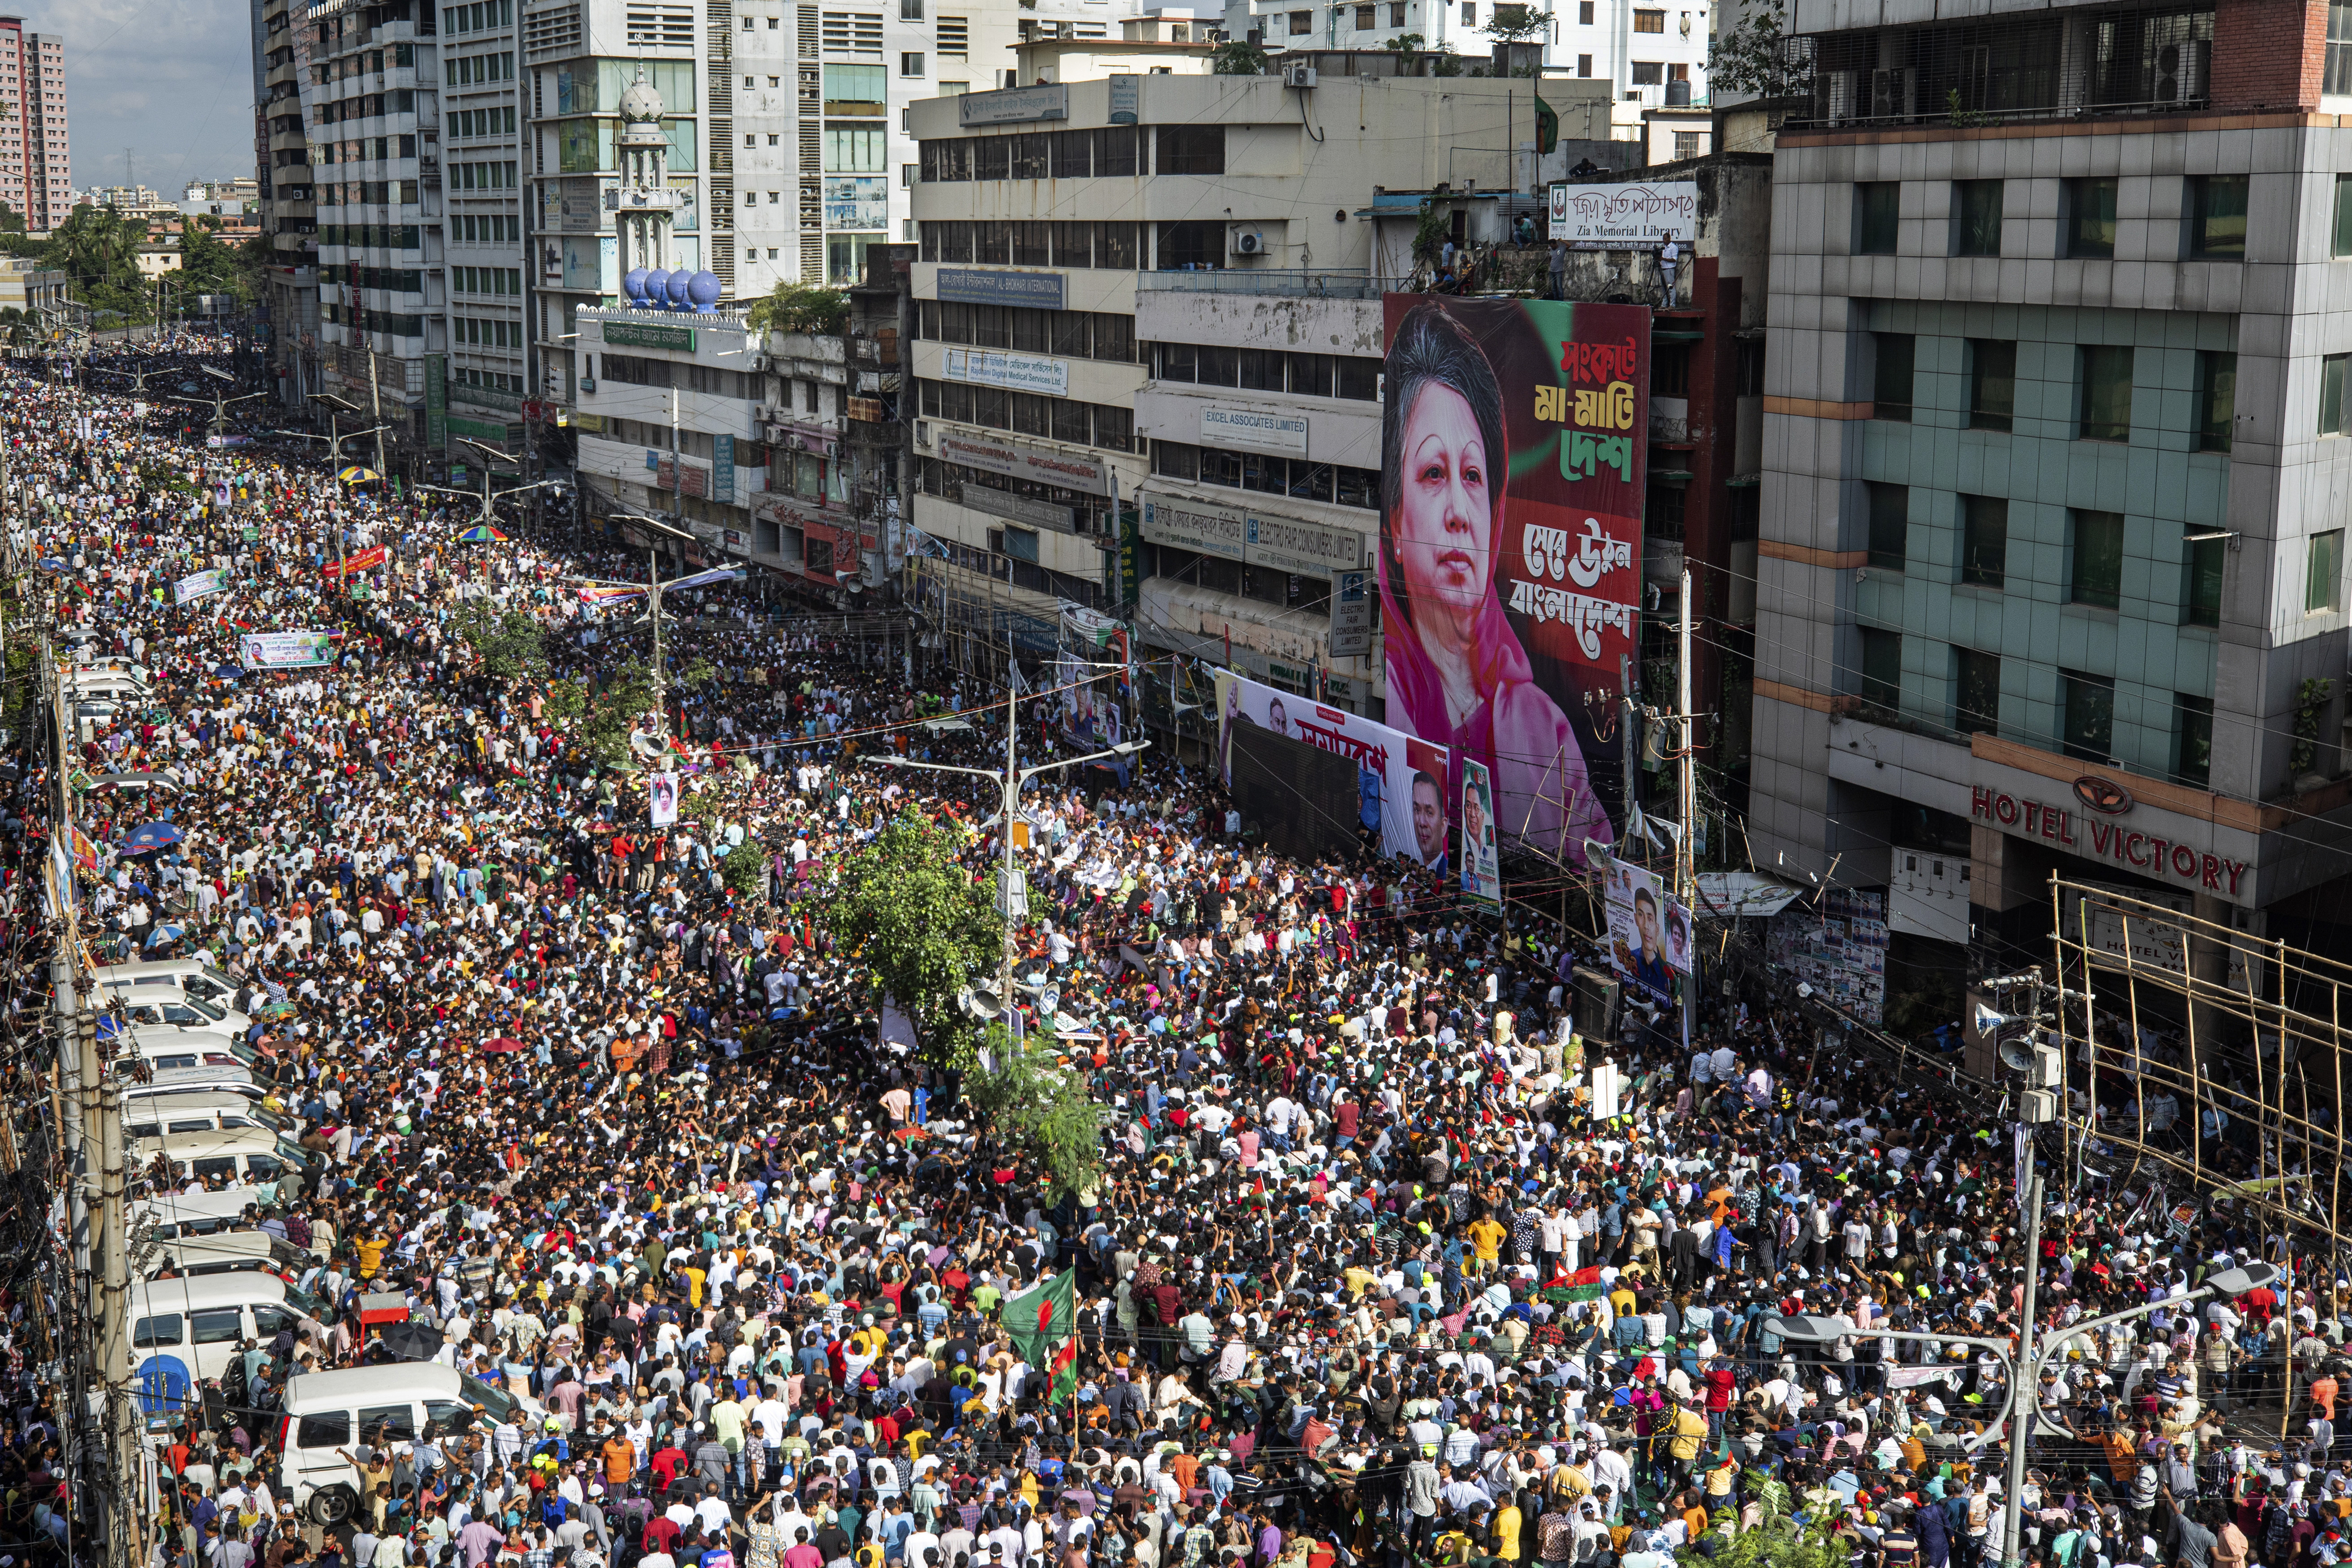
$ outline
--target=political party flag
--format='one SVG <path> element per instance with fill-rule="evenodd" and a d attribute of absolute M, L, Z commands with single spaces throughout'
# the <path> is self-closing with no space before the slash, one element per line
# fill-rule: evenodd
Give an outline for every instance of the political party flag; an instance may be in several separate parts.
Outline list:
<path fill-rule="evenodd" d="M 1071 1269 L 1006 1301 L 1003 1311 L 1004 1325 L 1024 1362 L 1046 1373 L 1049 1380 L 1049 1399 L 1058 1401 L 1076 1395 L 1075 1270 Z"/>

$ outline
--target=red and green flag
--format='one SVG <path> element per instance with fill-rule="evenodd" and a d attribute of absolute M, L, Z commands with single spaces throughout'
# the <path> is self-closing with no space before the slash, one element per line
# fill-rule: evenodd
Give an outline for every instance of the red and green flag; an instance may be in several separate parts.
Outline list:
<path fill-rule="evenodd" d="M 1049 1398 L 1055 1402 L 1076 1396 L 1075 1271 L 1073 1268 L 1009 1300 L 1003 1307 L 1003 1322 L 1017 1352 L 1029 1365 L 1045 1370 L 1049 1379 Z"/>

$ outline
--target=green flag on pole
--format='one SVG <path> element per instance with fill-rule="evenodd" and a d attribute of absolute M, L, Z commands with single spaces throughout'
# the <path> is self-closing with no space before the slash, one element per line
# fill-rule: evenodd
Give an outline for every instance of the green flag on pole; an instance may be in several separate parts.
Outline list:
<path fill-rule="evenodd" d="M 1075 1269 L 1071 1269 L 1009 1300 L 1003 1307 L 1003 1322 L 1016 1350 L 1029 1365 L 1045 1372 L 1050 1379 L 1049 1398 L 1056 1402 L 1076 1394 Z"/>

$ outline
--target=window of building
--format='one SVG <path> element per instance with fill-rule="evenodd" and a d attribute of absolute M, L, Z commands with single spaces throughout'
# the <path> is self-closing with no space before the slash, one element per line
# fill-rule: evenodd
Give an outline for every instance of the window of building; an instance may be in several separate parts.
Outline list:
<path fill-rule="evenodd" d="M 1313 12 L 1309 11 L 1295 11 L 1288 14 L 1288 32 L 1291 37 L 1311 36 L 1313 32 Z"/>
<path fill-rule="evenodd" d="M 1895 255 L 1898 240 L 1900 183 L 1896 182 L 1858 183 L 1854 188 L 1853 254 L 1862 255 Z"/>
<path fill-rule="evenodd" d="M 2189 182 L 2189 223 L 2188 251 L 2190 258 L 2236 261 L 2244 258 L 2249 182 L 2245 175 L 2191 176 Z"/>
<path fill-rule="evenodd" d="M 1907 568 L 1908 486 L 1871 481 L 1866 486 L 1868 498 L 1867 559 L 1870 567 L 1901 572 Z"/>
<path fill-rule="evenodd" d="M 919 52 L 901 52 L 899 72 L 902 77 L 919 78 L 925 74 L 925 56 Z"/>
<path fill-rule="evenodd" d="M 849 127 L 827 126 L 824 131 L 824 172 L 835 173 L 877 173 L 885 171 L 887 132 L 881 127 Z"/>
<path fill-rule="evenodd" d="M 1406 7 L 1404 0 L 1391 0 L 1388 8 L 1388 26 L 1392 28 L 1404 26 Z"/>
<path fill-rule="evenodd" d="M 1588 53 L 1577 56 L 1577 74 L 1580 78 L 1591 78 L 1592 73 L 1593 57 Z"/>
<path fill-rule="evenodd" d="M 1578 12 L 1578 25 L 1588 26 L 1593 25 L 1595 21 L 1595 0 L 1579 0 Z"/>
<path fill-rule="evenodd" d="M 2013 340 L 1968 340 L 1968 355 L 1970 394 L 1969 428 L 2009 433 L 2012 427 L 2014 400 L 2016 346 Z"/>
<path fill-rule="evenodd" d="M 1225 153 L 1223 126 L 1163 126 L 1157 129 L 1157 172 L 1171 174 L 1223 175 L 1225 172 Z"/>
<path fill-rule="evenodd" d="M 2331 254 L 2337 258 L 2352 256 L 2352 174 L 2338 174 L 2335 180 Z"/>
<path fill-rule="evenodd" d="M 2069 179 L 2063 182 L 2063 254 L 2071 257 L 2111 258 L 2114 255 L 2117 181 L 2113 177 Z"/>
<path fill-rule="evenodd" d="M 1954 255 L 1966 256 L 1999 256 L 2002 235 L 2004 181 L 1990 180 L 1956 181 L 1953 185 Z"/>
<path fill-rule="evenodd" d="M 1474 4 L 1465 3 L 1461 9 L 1461 17 L 1462 26 L 1465 31 L 1477 26 L 1477 6 Z"/>
<path fill-rule="evenodd" d="M 1665 30 L 1665 12 L 1662 9 L 1655 10 L 1635 9 L 1633 13 L 1633 29 L 1634 33 L 1664 34 Z"/>
<path fill-rule="evenodd" d="M 2323 437 L 2352 434 L 2352 399 L 2346 396 L 2347 373 L 2352 371 L 2352 354 L 2333 354 L 2323 358 L 2317 434 Z"/>
<path fill-rule="evenodd" d="M 2081 415 L 2078 434 L 2081 439 L 2123 442 L 2130 440 L 2134 350 L 2131 347 L 2085 345 L 2079 350 L 2082 377 Z"/>
<path fill-rule="evenodd" d="M 1909 333 L 1875 332 L 1872 334 L 1874 353 L 1873 418 L 1908 423 L 1913 413 L 1916 338 Z"/>
<path fill-rule="evenodd" d="M 1675 131 L 1674 135 L 1674 156 L 1678 161 L 1695 158 L 1700 154 L 1700 133 L 1694 131 Z"/>
<path fill-rule="evenodd" d="M 2227 538 L 2221 531 L 2192 525 L 2188 530 L 2183 546 L 2182 622 L 2188 625 L 2218 626 L 2221 617 Z"/>
<path fill-rule="evenodd" d="M 1962 648 L 1955 648 L 1953 727 L 1964 734 L 1998 733 L 2000 688 L 2000 660 L 1997 654 Z"/>
<path fill-rule="evenodd" d="M 2113 611 L 2119 607 L 2124 550 L 2125 518 L 2117 512 L 2078 509 L 2073 512 L 2068 593 L 2069 602 Z"/>
<path fill-rule="evenodd" d="M 899 14 L 901 21 L 919 22 L 924 20 L 924 0 L 899 0 Z"/>
<path fill-rule="evenodd" d="M 1652 86 L 1662 85 L 1664 78 L 1664 66 L 1658 62 L 1637 62 L 1631 65 L 1631 81 L 1633 86 Z"/>
<path fill-rule="evenodd" d="M 2341 610 L 2345 531 L 2340 528 L 2313 534 L 2309 538 L 2305 600 L 2306 614 L 2331 613 Z"/>
<path fill-rule="evenodd" d="M 1354 26 L 1359 30 L 1370 30 L 1376 27 L 1377 6 L 1373 5 L 1358 5 L 1353 9 Z"/>
<path fill-rule="evenodd" d="M 2064 754 L 2076 759 L 2103 764 L 2113 756 L 2114 678 L 2082 673 L 2062 671 L 2063 730 L 2062 742 Z"/>
<path fill-rule="evenodd" d="M 1965 495 L 1961 498 L 1963 532 L 1961 558 L 1961 582 L 1979 587 L 1999 590 L 2005 586 L 2007 536 L 2007 500 L 1998 497 Z"/>
<path fill-rule="evenodd" d="M 2331 2 L 2328 14 L 2323 81 L 2323 91 L 2329 94 L 2352 94 L 2352 5 Z"/>
<path fill-rule="evenodd" d="M 2203 789 L 2210 782 L 2213 710 L 2212 700 L 2188 694 L 2176 693 L 2174 709 L 2174 777 L 2177 781 Z"/>
<path fill-rule="evenodd" d="M 2233 351 L 2204 350 L 2198 355 L 2195 390 L 2199 450 L 2227 453 L 2231 449 L 2234 427 L 2234 389 L 2236 355 Z"/>
<path fill-rule="evenodd" d="M 1899 710 L 1902 681 L 1902 637 L 1897 632 L 1866 627 L 1861 629 L 1862 656 L 1860 695 L 1864 704 L 1891 712 Z"/>

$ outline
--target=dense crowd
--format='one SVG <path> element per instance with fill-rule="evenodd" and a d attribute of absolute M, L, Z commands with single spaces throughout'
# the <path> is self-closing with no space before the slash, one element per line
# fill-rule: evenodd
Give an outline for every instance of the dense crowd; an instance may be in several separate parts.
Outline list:
<path fill-rule="evenodd" d="M 581 593 L 644 576 L 644 556 L 568 528 L 467 545 L 478 508 L 343 486 L 296 445 L 202 446 L 87 382 L 11 375 L 5 417 L 16 543 L 89 658 L 136 664 L 156 695 L 90 716 L 73 754 L 83 929 L 97 962 L 199 954 L 236 979 L 262 1074 L 315 1164 L 257 1188 L 250 1219 L 302 1251 L 290 1279 L 323 1307 L 156 1416 L 155 1568 L 1297 1568 L 1482 1560 L 1634 1568 L 1825 1533 L 1832 1555 L 1938 1568 L 1999 1555 L 2005 1360 L 1985 1348 L 1889 1334 L 2012 1337 L 2023 1306 L 2015 1147 L 1992 1111 L 1835 1047 L 1763 986 L 1708 997 L 1694 1040 L 1631 1009 L 1619 1039 L 1576 1039 L 1563 977 L 1581 939 L 1506 932 L 1392 863 L 1288 862 L 1240 833 L 1202 769 L 1156 750 L 1128 772 L 1047 774 L 1026 797 L 1031 908 L 1018 936 L 1066 1030 L 1054 1043 L 1105 1110 L 1100 1183 L 1073 1193 L 993 1136 L 961 1082 L 877 1031 L 871 980 L 814 913 L 831 865 L 902 811 L 950 824 L 976 877 L 1003 857 L 993 788 L 867 764 L 884 752 L 982 767 L 1002 761 L 1002 694 L 950 673 L 921 673 L 729 584 L 671 599 L 671 708 L 632 744 L 677 736 L 685 810 L 655 827 L 644 773 L 595 754 L 548 677 L 613 683 L 647 649 L 638 603 Z M 2201 1297 L 2070 1341 L 2038 1388 L 2020 1555 L 2043 1564 L 2334 1563 L 2352 1495 L 2332 1427 L 2341 1330 L 2333 1268 L 2228 1301 Z M 356 1507 L 298 1511 L 278 1461 L 287 1380 L 387 1355 L 360 1304 L 403 1295 L 435 1358 L 517 1398 L 450 1432 L 360 1432 Z M 2053 1327 L 2176 1296 L 2269 1245 L 2256 1218 L 2214 1203 L 2189 1228 L 2122 1181 L 2085 1185 L 2043 1214 L 2038 1319 Z M 15 1409 L 0 1437 L 15 1553 L 61 1563 L 71 1533 L 52 1389 L 21 1298 L 6 1330 Z M 14 790 L 14 934 L 38 929 L 50 777 L 37 761 Z M 499 677 L 468 634 L 511 612 L 545 630 L 546 677 Z M 274 671 L 244 661 L 244 634 L 334 630 L 328 664 Z M 1067 1365 L 1005 1307 L 1069 1278 Z M 1018 716 L 1026 761 L 1077 752 L 1050 693 Z M 1596 1124 L 1579 1085 L 1603 1054 L 1624 1070 L 1622 1115 Z M 1776 1336 L 1783 1313 L 1834 1318 L 1833 1343 Z M 176 603 L 175 581 L 216 569 L 226 590 Z M 167 788 L 100 788 L 144 771 Z"/>

